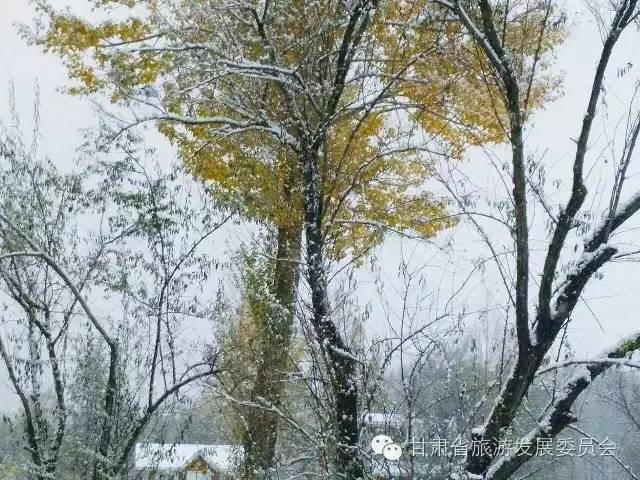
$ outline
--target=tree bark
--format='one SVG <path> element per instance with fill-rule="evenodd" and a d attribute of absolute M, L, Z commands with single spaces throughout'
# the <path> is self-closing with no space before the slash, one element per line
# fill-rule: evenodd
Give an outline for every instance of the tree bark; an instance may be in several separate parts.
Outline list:
<path fill-rule="evenodd" d="M 282 406 L 284 381 L 290 369 L 289 361 L 296 292 L 299 279 L 299 262 L 301 245 L 301 226 L 298 220 L 278 228 L 275 266 L 273 273 L 271 291 L 276 304 L 269 307 L 258 357 L 258 362 L 255 380 L 250 397 L 251 402 L 265 407 L 255 406 L 247 407 L 243 413 L 244 421 L 247 427 L 244 433 L 243 444 L 245 454 L 242 474 L 244 480 L 256 480 L 270 477 L 270 469 L 274 466 L 278 429 L 278 413 L 274 410 Z"/>
<path fill-rule="evenodd" d="M 322 227 L 324 206 L 316 153 L 305 152 L 300 160 L 304 181 L 304 216 L 305 226 L 307 275 L 311 292 L 312 310 L 311 321 L 317 341 L 327 360 L 327 369 L 331 379 L 331 385 L 334 401 L 334 412 L 336 447 L 334 465 L 340 477 L 349 480 L 364 479 L 364 469 L 358 453 L 359 443 L 358 386 L 356 374 L 356 359 L 350 352 L 345 341 L 330 317 L 329 298 L 324 256 L 324 240 Z"/>

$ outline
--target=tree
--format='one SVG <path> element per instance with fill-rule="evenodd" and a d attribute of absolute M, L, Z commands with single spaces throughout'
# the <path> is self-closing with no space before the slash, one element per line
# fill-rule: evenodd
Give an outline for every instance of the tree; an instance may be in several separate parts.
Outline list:
<path fill-rule="evenodd" d="M 137 153 L 131 138 L 118 146 L 123 158 L 106 168 L 95 154 L 92 167 L 69 174 L 59 172 L 50 160 L 39 160 L 36 148 L 28 149 L 23 144 L 19 124 L 15 118 L 13 130 L 2 130 L 0 182 L 4 194 L 0 208 L 0 275 L 3 306 L 0 354 L 22 409 L 25 447 L 30 455 L 29 475 L 39 480 L 58 477 L 60 464 L 93 479 L 113 478 L 126 473 L 131 452 L 138 439 L 161 408 L 168 407 L 181 391 L 199 380 L 217 373 L 213 351 L 202 359 L 185 358 L 176 347 L 178 328 L 187 316 L 207 315 L 206 307 L 188 296 L 194 286 L 204 283 L 212 261 L 197 250 L 226 220 L 202 203 L 197 215 L 187 207 L 194 197 L 181 188 L 177 175 L 155 171 Z M 81 357 L 74 360 L 74 347 L 85 343 L 100 355 L 84 366 Z M 81 441 L 86 462 L 79 460 L 77 465 L 60 455 Z M 105 312 L 93 306 L 99 298 L 120 306 Z M 72 380 L 84 381 L 89 382 L 82 392 Z M 133 389 L 131 384 L 143 380 L 147 387 Z M 87 422 L 83 431 L 81 417 L 88 414 Z"/>
<path fill-rule="evenodd" d="M 123 129 L 147 120 L 159 121 L 161 130 L 178 145 L 183 159 L 196 175 L 214 181 L 216 196 L 240 204 L 245 216 L 269 224 L 276 230 L 276 259 L 272 282 L 276 308 L 266 311 L 269 320 L 262 345 L 258 349 L 264 362 L 256 375 L 254 400 L 265 397 L 272 406 L 280 404 L 282 372 L 286 371 L 301 242 L 303 230 L 318 340 L 335 346 L 327 351 L 334 374 L 338 430 L 357 429 L 351 359 L 335 352 L 347 352 L 345 343 L 327 321 L 325 258 L 360 257 L 389 230 L 428 237 L 452 223 L 441 203 L 420 188 L 430 173 L 430 162 L 425 162 L 423 141 L 392 126 L 392 112 L 413 108 L 423 130 L 448 142 L 458 154 L 466 144 L 478 144 L 501 137 L 495 121 L 487 123 L 485 114 L 491 103 L 480 96 L 478 109 L 463 91 L 449 88 L 455 76 L 473 86 L 478 86 L 477 71 L 484 67 L 476 61 L 476 70 L 458 67 L 442 50 L 464 50 L 468 44 L 457 27 L 452 30 L 432 21 L 422 29 L 422 2 L 413 9 L 398 2 L 354 2 L 338 5 L 323 1 L 312 6 L 300 1 L 233 3 L 147 2 L 142 10 L 123 0 L 96 4 L 117 18 L 125 6 L 122 21 L 93 22 L 55 11 L 43 3 L 39 5 L 51 21 L 41 43 L 64 58 L 73 77 L 81 81 L 74 93 L 109 92 L 114 100 L 137 108 L 135 119 L 124 124 Z M 250 471 L 272 465 L 277 417 L 258 411 L 247 423 L 267 432 L 248 431 L 245 446 Z M 415 73 L 447 76 L 449 84 L 427 89 Z M 544 102 L 549 85 L 537 81 L 531 98 L 536 107 Z M 528 33 L 521 20 L 504 29 L 520 40 Z M 456 128 L 445 110 L 454 108 L 456 122 L 488 132 L 480 135 L 465 128 Z M 543 38 L 544 49 L 560 40 L 557 35 Z M 358 435 L 342 431 L 352 449 Z M 534 48 L 524 41 L 523 58 L 529 58 Z M 410 34 L 394 36 L 394 24 Z M 407 96 L 414 101 L 414 107 L 398 99 Z M 344 391 L 353 391 L 354 398 L 342 399 Z"/>
<path fill-rule="evenodd" d="M 274 225 L 277 246 L 272 288 L 276 307 L 267 312 L 269 319 L 253 396 L 276 406 L 280 403 L 281 372 L 286 372 L 303 221 L 312 224 L 307 206 L 320 201 L 324 206 L 314 212 L 327 225 L 306 231 L 308 249 L 307 256 L 320 263 L 310 269 L 312 286 L 321 282 L 326 245 L 338 259 L 348 252 L 357 258 L 380 238 L 383 229 L 414 230 L 427 237 L 449 224 L 440 202 L 425 194 L 415 195 L 411 191 L 423 182 L 429 171 L 413 145 L 401 143 L 393 129 L 384 128 L 384 116 L 358 104 L 358 84 L 366 85 L 363 79 L 346 85 L 355 53 L 366 52 L 359 43 L 371 19 L 372 3 L 358 2 L 342 6 L 323 1 L 310 15 L 305 13 L 305 3 L 295 1 L 248 5 L 220 2 L 207 5 L 183 1 L 167 7 L 149 3 L 145 18 L 93 24 L 43 7 L 52 19 L 44 44 L 66 58 L 72 74 L 83 82 L 78 92 L 108 89 L 116 100 L 152 109 L 140 113 L 134 122 L 158 120 L 162 131 L 177 144 L 184 160 L 198 176 L 214 181 L 216 196 L 240 204 L 247 217 Z M 277 416 L 259 410 L 247 423 L 263 429 L 262 434 L 250 426 L 245 444 L 249 471 L 272 464 Z M 307 156 L 322 183 L 322 193 L 308 182 L 313 174 L 302 167 L 301 159 Z M 328 334 L 320 313 L 316 322 L 321 343 L 327 334 L 340 343 L 335 333 Z M 93 67 L 81 62 L 86 50 L 95 52 Z M 337 379 L 336 392 L 345 390 L 346 378 Z M 355 420 L 355 410 L 335 417 Z M 97 68 L 112 72 L 101 77 Z M 153 85 L 159 84 L 162 94 Z"/>
<path fill-rule="evenodd" d="M 600 214 L 601 222 L 593 227 L 584 224 L 581 218 L 588 192 L 585 169 L 592 129 L 612 53 L 622 35 L 638 18 L 638 3 L 634 0 L 621 1 L 611 5 L 612 16 L 609 25 L 602 25 L 605 35 L 573 158 L 569 198 L 557 211 L 548 205 L 530 174 L 538 165 L 527 157 L 526 129 L 527 88 L 536 72 L 536 68 L 521 69 L 511 39 L 500 34 L 501 25 L 510 18 L 521 15 L 529 6 L 481 0 L 470 2 L 438 0 L 439 5 L 463 26 L 491 67 L 494 88 L 500 93 L 496 100 L 507 116 L 506 131 L 510 145 L 511 207 L 507 223 L 514 242 L 515 279 L 511 280 L 504 270 L 504 264 L 497 259 L 497 267 L 503 277 L 515 315 L 514 319 L 517 342 L 517 356 L 504 387 L 497 396 L 483 424 L 472 430 L 473 442 L 488 442 L 492 449 L 469 449 L 461 474 L 469 478 L 508 479 L 534 454 L 519 450 L 505 456 L 497 454 L 497 444 L 514 420 L 536 376 L 550 370 L 540 368 L 563 328 L 570 320 L 583 290 L 604 266 L 629 254 L 613 243 L 612 238 L 640 208 L 640 197 L 636 192 L 623 202 L 622 193 L 626 171 L 633 156 L 640 125 L 637 114 L 632 109 L 617 165 L 608 207 Z M 535 444 L 538 439 L 553 438 L 577 419 L 571 410 L 578 397 L 598 376 L 640 347 L 638 336 L 632 336 L 593 359 L 580 363 L 573 376 L 554 394 L 536 426 L 525 435 Z M 548 243 L 540 271 L 535 271 L 531 259 L 530 210 L 539 201 L 549 217 Z M 467 205 L 468 218 L 491 247 L 487 234 Z M 566 267 L 573 240 L 577 240 L 581 255 Z M 534 7 L 549 11 L 551 2 L 542 2 Z M 536 278 L 538 287 L 535 297 L 531 291 L 532 278 Z"/>

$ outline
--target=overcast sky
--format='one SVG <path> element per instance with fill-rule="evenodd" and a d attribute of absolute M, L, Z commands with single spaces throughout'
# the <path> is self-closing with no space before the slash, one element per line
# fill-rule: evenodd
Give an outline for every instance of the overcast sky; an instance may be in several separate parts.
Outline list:
<path fill-rule="evenodd" d="M 0 21 L 0 91 L 8 92 L 9 81 L 15 82 L 18 109 L 28 126 L 35 82 L 40 86 L 42 109 L 42 133 L 41 150 L 61 164 L 71 165 L 81 138 L 80 129 L 94 124 L 95 118 L 90 101 L 61 94 L 58 89 L 67 83 L 66 74 L 58 59 L 24 43 L 18 36 L 14 23 L 31 23 L 32 9 L 26 0 L 5 0 Z M 533 127 L 528 130 L 529 145 L 539 151 L 548 149 L 550 176 L 562 174 L 568 166 L 575 146 L 570 137 L 576 137 L 585 106 L 597 55 L 600 49 L 601 41 L 594 23 L 579 1 L 569 0 L 566 5 L 572 32 L 570 38 L 558 53 L 557 71 L 565 73 L 565 78 L 562 97 L 536 116 Z M 637 312 L 640 294 L 640 264 L 623 264 L 607 268 L 604 281 L 598 282 L 586 292 L 585 298 L 592 313 L 582 304 L 578 309 L 571 336 L 574 345 L 582 354 L 595 353 L 625 334 L 640 329 Z M 598 119 L 597 128 L 601 131 L 616 124 L 627 107 L 631 82 L 638 78 L 638 35 L 629 35 L 618 50 L 609 73 L 606 98 L 610 115 Z M 387 278 L 394 279 L 400 247 L 405 251 L 417 247 L 406 242 L 389 241 L 379 253 Z M 470 175 L 490 189 L 493 181 L 480 154 L 472 153 L 468 159 Z M 458 249 L 472 252 L 479 240 L 462 227 L 455 238 Z M 636 65 L 625 78 L 618 78 L 615 70 L 628 62 Z M 7 121 L 6 95 L 0 94 L 0 119 Z M 598 163 L 593 176 L 611 174 Z M 70 5 L 86 8 L 86 0 L 67 0 Z M 164 143 L 160 149 L 160 155 L 171 156 L 171 151 Z M 639 186 L 637 165 L 631 173 L 635 185 Z M 364 299 L 375 300 L 375 294 L 371 290 L 362 294 Z M 441 281 L 446 276 L 439 270 L 432 274 Z M 604 328 L 604 333 L 598 326 L 592 315 L 597 316 Z M 590 158 L 591 166 L 597 160 Z"/>

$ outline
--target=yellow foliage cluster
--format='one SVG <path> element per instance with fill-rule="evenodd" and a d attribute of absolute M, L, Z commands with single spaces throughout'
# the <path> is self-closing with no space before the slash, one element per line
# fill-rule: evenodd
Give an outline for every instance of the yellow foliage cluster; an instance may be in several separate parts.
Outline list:
<path fill-rule="evenodd" d="M 107 21 L 94 24 L 66 12 L 59 15 L 45 3 L 38 3 L 40 12 L 45 14 L 50 21 L 45 35 L 41 42 L 45 50 L 57 54 L 64 60 L 71 78 L 78 80 L 79 84 L 69 87 L 70 94 L 88 94 L 108 90 L 121 92 L 136 85 L 153 83 L 165 66 L 161 56 L 143 52 L 115 53 L 109 52 L 118 46 L 133 43 L 149 35 L 152 26 L 137 17 L 131 17 L 119 22 Z M 108 82 L 108 73 L 117 73 L 118 82 Z M 104 6 L 112 2 L 98 1 L 96 7 Z M 113 95 L 114 102 L 121 99 L 121 95 Z M 133 6 L 133 2 L 123 2 L 123 6 Z"/>
<path fill-rule="evenodd" d="M 217 25 L 210 15 L 217 2 L 176 1 L 160 5 L 153 1 L 140 3 L 129 0 L 93 0 L 95 9 L 128 8 L 131 14 L 121 21 L 93 23 L 41 4 L 41 10 L 50 21 L 42 45 L 66 60 L 70 75 L 81 83 L 70 91 L 83 95 L 99 91 L 108 93 L 114 103 L 126 99 L 129 93 L 149 84 L 161 89 L 164 109 L 176 115 L 207 117 L 238 115 L 226 107 L 228 100 L 241 93 L 255 111 L 268 110 L 268 117 L 284 124 L 288 118 L 287 102 L 291 102 L 313 122 L 315 113 L 307 97 L 286 99 L 274 81 L 236 76 L 231 81 L 211 80 L 215 55 L 198 45 L 220 38 L 220 46 L 248 61 L 262 62 L 274 55 L 281 66 L 291 68 L 303 79 L 331 78 L 332 63 L 324 60 L 336 50 L 344 27 L 337 2 L 292 0 L 272 2 L 269 18 L 269 45 L 260 39 L 250 17 L 226 16 L 227 25 Z M 382 80 L 397 79 L 391 96 L 412 105 L 406 111 L 425 137 L 436 138 L 448 147 L 448 154 L 460 158 L 467 147 L 505 140 L 505 109 L 484 57 L 455 22 L 413 21 L 433 8 L 428 0 L 383 2 L 371 23 L 381 60 L 375 70 Z M 391 125 L 389 114 L 373 112 L 336 115 L 323 146 L 321 169 L 328 241 L 334 257 L 358 256 L 381 240 L 382 227 L 429 237 L 452 224 L 446 216 L 446 204 L 425 192 L 425 182 L 430 176 L 429 156 L 409 147 L 406 133 Z M 220 201 L 238 206 L 249 219 L 277 226 L 301 225 L 302 201 L 298 159 L 289 149 L 266 132 L 247 130 L 224 136 L 211 125 L 164 123 L 158 127 L 177 147 L 181 157 L 194 176 L 209 180 Z M 514 46 L 515 62 L 523 74 L 534 62 L 542 74 L 521 89 L 530 91 L 526 111 L 543 106 L 558 87 L 558 82 L 544 73 L 553 47 L 563 40 L 564 30 L 544 17 L 544 11 L 534 9 L 504 25 L 505 42 Z M 362 92 L 347 89 L 342 98 L 343 105 L 356 100 Z M 232 27 L 234 39 L 218 36 L 214 33 Z M 321 91 L 313 93 L 320 102 L 324 101 Z M 322 90 L 321 80 L 311 86 Z M 167 27 L 168 16 L 176 22 Z M 540 35 L 541 24 L 547 29 Z"/>
<path fill-rule="evenodd" d="M 410 2 L 387 2 L 375 25 L 375 32 L 391 61 L 387 63 L 386 76 L 398 77 L 397 92 L 415 105 L 413 117 L 426 131 L 448 140 L 451 156 L 461 157 L 466 147 L 505 141 L 509 124 L 504 100 L 500 96 L 499 80 L 493 77 L 485 55 L 469 37 L 460 22 L 442 21 L 442 13 L 428 0 L 418 0 Z M 553 49 L 565 40 L 566 32 L 560 15 L 548 10 L 544 2 L 522 5 L 517 1 L 510 4 L 512 11 L 507 17 L 509 22 L 500 22 L 503 44 L 507 45 L 519 78 L 523 80 L 520 86 L 524 115 L 541 107 L 559 95 L 560 79 L 549 73 Z M 503 4 L 496 3 L 496 15 L 505 13 L 499 11 Z M 530 75 L 535 67 L 535 77 Z"/>

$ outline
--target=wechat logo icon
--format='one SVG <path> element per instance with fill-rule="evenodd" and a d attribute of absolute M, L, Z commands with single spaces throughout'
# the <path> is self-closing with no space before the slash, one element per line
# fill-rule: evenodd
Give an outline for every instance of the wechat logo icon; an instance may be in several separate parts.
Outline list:
<path fill-rule="evenodd" d="M 402 455 L 402 450 L 401 446 L 395 443 L 392 438 L 386 435 L 378 435 L 373 438 L 371 443 L 371 447 L 375 455 L 381 455 L 387 460 L 391 461 L 395 461 L 399 460 Z"/>

